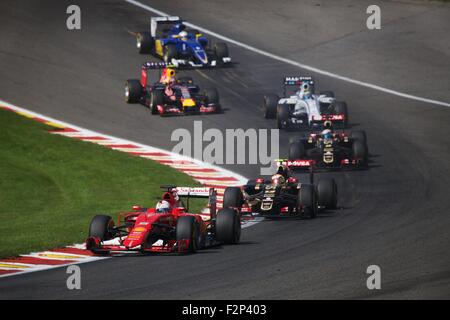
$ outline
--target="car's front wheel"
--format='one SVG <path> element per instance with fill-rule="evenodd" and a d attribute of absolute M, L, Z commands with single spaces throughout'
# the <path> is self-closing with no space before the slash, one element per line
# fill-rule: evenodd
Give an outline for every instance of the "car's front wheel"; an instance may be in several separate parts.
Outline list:
<path fill-rule="evenodd" d="M 161 90 L 153 90 L 150 95 L 150 109 L 152 114 L 158 114 L 158 105 L 163 105 L 164 103 L 164 92 Z"/>
<path fill-rule="evenodd" d="M 89 229 L 89 237 L 95 237 L 103 241 L 112 239 L 114 235 L 114 222 L 111 216 L 105 215 L 95 215 L 91 221 Z"/>
<path fill-rule="evenodd" d="M 194 216 L 182 216 L 178 218 L 176 228 L 176 237 L 178 241 L 189 240 L 188 252 L 195 252 L 199 249 L 201 241 L 201 235 L 198 224 L 196 222 Z"/>

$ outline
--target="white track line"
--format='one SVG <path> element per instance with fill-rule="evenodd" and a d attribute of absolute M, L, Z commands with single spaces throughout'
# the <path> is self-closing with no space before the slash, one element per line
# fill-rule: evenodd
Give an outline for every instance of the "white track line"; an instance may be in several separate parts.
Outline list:
<path fill-rule="evenodd" d="M 209 34 L 217 38 L 228 42 L 256 53 L 273 59 L 282 62 L 307 70 L 326 76 L 358 85 L 401 97 L 423 102 L 448 107 L 450 107 L 450 103 L 440 101 L 421 97 L 405 93 L 400 92 L 369 83 L 357 80 L 330 72 L 297 62 L 293 60 L 279 56 L 243 43 L 199 26 L 187 22 L 183 23 L 189 27 L 194 28 L 204 33 Z M 126 2 L 161 16 L 170 16 L 168 14 L 137 1 L 133 0 L 125 0 Z"/>

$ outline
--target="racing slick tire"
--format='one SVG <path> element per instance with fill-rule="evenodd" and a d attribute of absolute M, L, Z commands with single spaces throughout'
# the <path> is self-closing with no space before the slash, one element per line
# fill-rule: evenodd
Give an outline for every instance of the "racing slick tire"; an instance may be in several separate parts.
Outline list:
<path fill-rule="evenodd" d="M 223 58 L 225 58 L 229 57 L 229 53 L 227 44 L 222 42 L 221 42 L 214 44 L 214 52 L 217 58 L 219 63 L 223 63 Z"/>
<path fill-rule="evenodd" d="M 350 138 L 354 140 L 359 140 L 363 142 L 363 143 L 367 145 L 367 139 L 366 132 L 362 130 L 355 130 L 357 131 L 352 131 L 350 134 Z"/>
<path fill-rule="evenodd" d="M 176 46 L 172 44 L 167 44 L 164 48 L 163 58 L 164 62 L 169 63 L 171 63 L 172 59 L 173 59 L 177 58 L 178 54 L 178 52 Z"/>
<path fill-rule="evenodd" d="M 141 32 L 136 35 L 136 45 L 138 49 L 140 54 L 152 53 L 153 49 L 153 43 L 154 45 L 153 39 L 150 33 L 148 32 Z"/>
<path fill-rule="evenodd" d="M 139 80 L 131 79 L 126 81 L 125 90 L 125 99 L 127 103 L 138 103 L 142 95 L 142 88 Z"/>
<path fill-rule="evenodd" d="M 304 214 L 305 214 L 310 218 L 312 219 L 317 217 L 318 207 L 316 196 L 316 192 L 314 186 L 312 185 L 302 185 L 298 193 L 297 205 L 298 209 L 299 210 L 303 209 Z"/>
<path fill-rule="evenodd" d="M 367 165 L 368 156 L 367 152 L 367 148 L 366 144 L 362 141 L 358 140 L 355 140 L 352 145 L 352 152 L 353 158 L 358 159 L 362 162 L 359 163 L 363 165 L 363 166 Z"/>
<path fill-rule="evenodd" d="M 154 114 L 158 114 L 158 111 L 157 106 L 159 105 L 163 105 L 164 103 L 164 92 L 161 90 L 153 90 L 150 95 L 150 105 L 151 113 Z"/>
<path fill-rule="evenodd" d="M 281 104 L 277 106 L 277 114 L 276 119 L 277 117 L 277 128 L 280 129 L 285 129 L 287 126 L 287 121 L 289 117 L 289 106 L 285 104 Z"/>
<path fill-rule="evenodd" d="M 278 101 L 279 101 L 279 96 L 275 94 L 268 94 L 264 96 L 263 103 L 263 107 L 264 117 L 267 119 L 272 119 L 276 117 Z"/>
<path fill-rule="evenodd" d="M 347 126 L 348 122 L 348 110 L 346 102 L 340 101 L 334 101 L 333 105 L 334 107 L 334 112 L 337 114 L 344 114 L 344 126 Z"/>
<path fill-rule="evenodd" d="M 244 202 L 242 192 L 240 188 L 238 187 L 227 187 L 224 192 L 223 201 L 223 208 L 227 208 L 231 207 L 236 208 L 241 208 Z"/>
<path fill-rule="evenodd" d="M 289 149 L 288 158 L 289 160 L 293 160 L 304 159 L 306 155 L 306 151 L 304 146 L 303 143 L 299 142 L 293 142 L 289 145 Z"/>
<path fill-rule="evenodd" d="M 96 237 L 100 239 L 101 241 L 113 239 L 113 234 L 112 229 L 114 226 L 114 222 L 111 216 L 105 215 L 95 215 L 91 221 L 89 229 L 89 237 Z"/>
<path fill-rule="evenodd" d="M 176 232 L 176 236 L 177 240 L 184 240 L 188 239 L 189 241 L 188 252 L 192 253 L 197 251 L 200 247 L 201 241 L 202 243 L 201 235 L 198 224 L 196 222 L 194 216 L 182 216 L 177 219 Z"/>
<path fill-rule="evenodd" d="M 241 223 L 239 214 L 234 210 L 230 208 L 223 208 L 218 212 L 215 224 L 215 228 L 216 240 L 223 242 L 226 244 L 235 244 L 239 242 L 241 233 Z"/>
<path fill-rule="evenodd" d="M 321 90 L 320 95 L 326 95 L 324 96 L 335 98 L 335 95 L 333 91 L 322 91 Z"/>
<path fill-rule="evenodd" d="M 206 97 L 207 103 L 216 104 L 220 103 L 219 102 L 219 94 L 217 89 L 215 88 L 205 88 L 204 91 L 204 96 Z"/>
<path fill-rule="evenodd" d="M 317 189 L 317 193 L 318 205 L 327 209 L 337 209 L 337 187 L 336 183 L 334 179 L 322 179 L 318 181 L 316 189 Z"/>

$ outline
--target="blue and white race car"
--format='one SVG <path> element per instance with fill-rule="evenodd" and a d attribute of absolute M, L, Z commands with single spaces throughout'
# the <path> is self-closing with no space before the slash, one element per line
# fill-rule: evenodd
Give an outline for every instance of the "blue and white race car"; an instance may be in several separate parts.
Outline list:
<path fill-rule="evenodd" d="M 167 63 L 169 63 L 177 67 L 182 66 L 201 67 L 208 66 L 213 67 L 230 63 L 231 61 L 226 43 L 218 42 L 211 49 L 208 39 L 195 29 L 188 29 L 181 19 L 175 15 L 168 17 L 152 17 L 150 32 L 140 32 L 136 34 L 137 47 L 140 53 L 149 53 L 161 58 Z"/>
<path fill-rule="evenodd" d="M 283 98 L 280 99 L 278 95 L 274 94 L 268 94 L 264 96 L 263 107 L 264 117 L 268 119 L 277 118 L 277 127 L 280 129 L 320 129 L 321 127 L 333 125 L 333 127 L 344 128 L 348 121 L 348 116 L 347 105 L 345 102 L 336 100 L 333 92 L 329 91 L 324 91 L 319 94 L 315 94 L 315 84 L 312 77 L 284 77 Z M 286 92 L 289 87 L 296 87 L 295 93 L 288 95 Z"/>

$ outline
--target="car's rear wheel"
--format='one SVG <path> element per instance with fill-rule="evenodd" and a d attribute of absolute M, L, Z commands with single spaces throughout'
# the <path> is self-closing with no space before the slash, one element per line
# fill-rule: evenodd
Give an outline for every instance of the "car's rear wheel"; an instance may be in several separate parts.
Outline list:
<path fill-rule="evenodd" d="M 348 110 L 346 102 L 340 101 L 334 101 L 333 105 L 335 114 L 343 114 L 344 116 L 344 125 L 346 126 L 348 123 Z"/>
<path fill-rule="evenodd" d="M 139 53 L 143 54 L 152 53 L 153 49 L 153 43 L 154 45 L 153 39 L 150 33 L 148 32 L 141 32 L 136 35 L 136 45 L 139 51 Z"/>
<path fill-rule="evenodd" d="M 126 81 L 125 90 L 125 99 L 127 103 L 138 103 L 142 95 L 142 88 L 139 80 L 131 79 Z"/>
<path fill-rule="evenodd" d="M 288 156 L 289 160 L 294 160 L 303 159 L 306 157 L 306 153 L 305 148 L 302 142 L 292 142 L 289 146 L 289 151 Z"/>
<path fill-rule="evenodd" d="M 286 128 L 288 124 L 289 114 L 289 106 L 285 104 L 281 104 L 277 106 L 277 128 L 280 129 L 284 129 Z"/>
<path fill-rule="evenodd" d="M 167 44 L 164 48 L 163 60 L 167 63 L 171 63 L 172 59 L 176 59 L 178 55 L 178 52 L 176 46 L 172 44 Z"/>
<path fill-rule="evenodd" d="M 176 236 L 177 240 L 189 240 L 188 252 L 195 252 L 199 249 L 201 241 L 201 236 L 200 229 L 193 216 L 182 216 L 178 218 L 176 228 Z"/>
<path fill-rule="evenodd" d="M 244 201 L 241 189 L 238 187 L 227 187 L 225 190 L 223 198 L 223 207 L 226 208 L 231 207 L 235 208 L 239 208 L 242 207 Z"/>
<path fill-rule="evenodd" d="M 230 208 L 222 208 L 217 214 L 215 225 L 215 229 L 216 239 L 223 242 L 227 244 L 235 244 L 239 242 L 241 233 L 241 223 L 239 215 L 236 211 Z"/>
<path fill-rule="evenodd" d="M 316 195 L 315 189 L 313 185 L 302 185 L 298 192 L 297 207 L 299 211 L 303 209 L 303 213 L 308 217 L 312 219 L 317 217 L 317 213 L 318 211 Z"/>
<path fill-rule="evenodd" d="M 363 142 L 365 144 L 367 144 L 367 139 L 366 132 L 362 130 L 355 130 L 357 131 L 352 131 L 350 134 L 350 138 L 354 140 L 359 140 Z"/>
<path fill-rule="evenodd" d="M 158 110 L 157 106 L 159 105 L 163 105 L 164 103 L 164 92 L 161 90 L 154 90 L 151 92 L 150 99 L 150 105 L 151 113 L 154 114 L 158 114 Z"/>
<path fill-rule="evenodd" d="M 207 103 L 216 104 L 220 103 L 219 102 L 219 94 L 217 89 L 215 88 L 205 88 L 204 91 L 204 95 L 206 98 Z"/>
<path fill-rule="evenodd" d="M 368 157 L 366 144 L 362 141 L 358 140 L 355 140 L 352 145 L 352 149 L 353 157 L 358 160 L 359 160 L 362 165 L 367 165 L 367 161 Z"/>
<path fill-rule="evenodd" d="M 317 184 L 317 191 L 318 205 L 323 207 L 327 209 L 337 209 L 337 187 L 336 183 L 334 179 L 320 179 Z"/>
<path fill-rule="evenodd" d="M 95 215 L 91 221 L 89 229 L 89 237 L 96 237 L 100 239 L 102 241 L 109 240 L 113 238 L 114 234 L 113 227 L 114 229 L 114 222 L 111 216 L 105 215 Z"/>
<path fill-rule="evenodd" d="M 263 109 L 264 117 L 267 119 L 272 119 L 276 117 L 278 101 L 279 101 L 279 96 L 275 94 L 268 94 L 264 96 L 263 101 Z"/>

